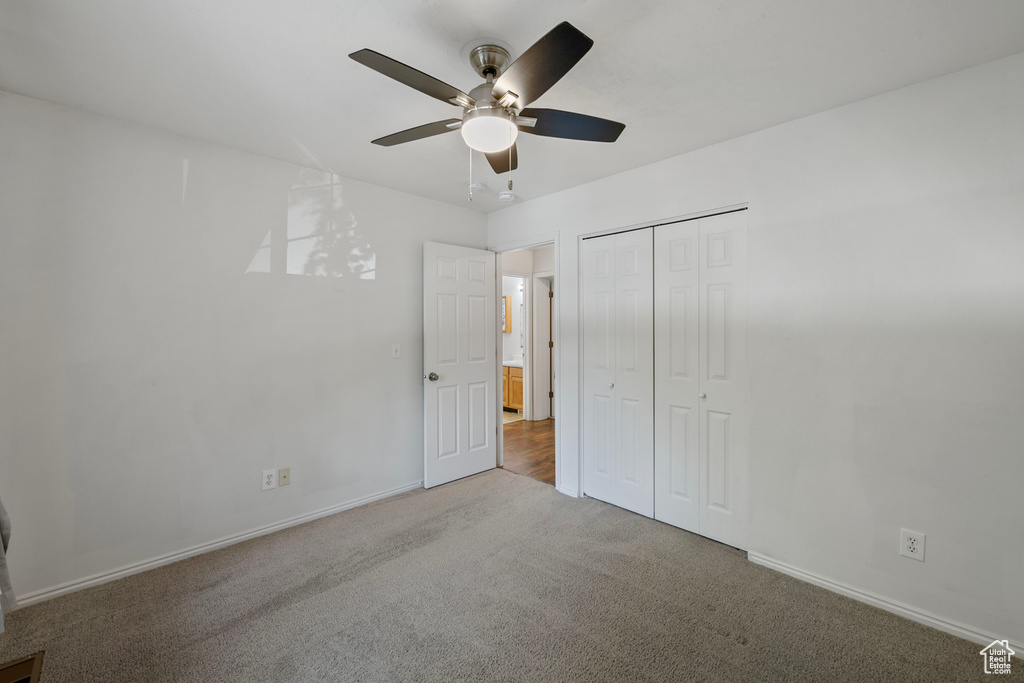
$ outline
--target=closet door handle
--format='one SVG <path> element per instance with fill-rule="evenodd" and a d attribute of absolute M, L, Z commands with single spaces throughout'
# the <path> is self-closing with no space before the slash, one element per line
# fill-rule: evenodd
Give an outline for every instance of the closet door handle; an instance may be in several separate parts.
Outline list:
<path fill-rule="evenodd" d="M 614 383 L 610 383 L 609 386 L 610 390 L 612 388 L 614 388 Z"/>
<path fill-rule="evenodd" d="M 707 394 L 703 392 L 702 392 L 698 395 L 700 399 L 705 399 L 707 398 Z"/>

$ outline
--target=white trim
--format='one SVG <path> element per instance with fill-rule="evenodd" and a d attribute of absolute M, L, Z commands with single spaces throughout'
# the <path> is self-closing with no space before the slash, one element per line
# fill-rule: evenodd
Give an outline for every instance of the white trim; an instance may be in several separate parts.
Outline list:
<path fill-rule="evenodd" d="M 578 234 L 575 241 L 576 251 L 576 281 L 577 288 L 576 307 L 577 313 L 576 317 L 577 345 L 576 353 L 577 369 L 577 383 L 575 395 L 576 401 L 577 435 L 577 484 L 579 497 L 585 497 L 585 425 L 583 416 L 584 410 L 584 323 L 583 288 L 584 273 L 582 261 L 582 243 L 584 238 L 584 234 Z"/>
<path fill-rule="evenodd" d="M 591 232 L 579 233 L 579 239 L 589 239 L 649 228 L 669 224 L 700 219 L 749 209 L 749 202 L 742 203 L 696 212 L 637 223 L 631 225 L 608 228 Z"/>
<path fill-rule="evenodd" d="M 556 486 L 556 490 L 565 495 L 575 498 L 579 498 L 580 496 L 577 490 L 561 487 Z"/>
<path fill-rule="evenodd" d="M 503 295 L 502 268 L 502 253 L 495 251 L 495 327 L 496 331 L 495 342 L 495 361 L 497 397 L 495 401 L 496 459 L 496 467 L 503 467 L 504 457 L 503 424 L 504 424 L 503 409 L 504 372 L 502 363 L 503 355 L 503 328 L 504 322 L 500 314 L 500 303 Z"/>
<path fill-rule="evenodd" d="M 545 245 L 551 243 L 555 243 L 557 248 L 557 244 L 559 237 L 559 232 L 553 232 L 507 241 L 499 244 L 487 246 L 488 250 L 498 253 L 528 249 Z M 558 265 L 556 258 L 555 267 L 557 271 Z"/>
<path fill-rule="evenodd" d="M 788 564 L 754 552 L 748 552 L 748 560 L 756 564 L 767 567 L 803 581 L 898 615 L 944 632 L 984 646 L 996 640 L 996 636 L 938 616 L 903 603 L 846 585 L 800 569 Z M 1024 646 L 1011 642 L 1011 648 L 1021 650 Z"/>
<path fill-rule="evenodd" d="M 22 607 L 63 595 L 106 583 L 131 575 L 146 571 L 191 557 L 226 547 L 244 541 L 312 521 L 379 500 L 422 487 L 422 481 L 417 481 L 399 487 L 326 508 L 310 513 L 191 547 L 186 549 L 128 565 L 116 569 L 29 593 L 19 597 L 18 604 Z"/>

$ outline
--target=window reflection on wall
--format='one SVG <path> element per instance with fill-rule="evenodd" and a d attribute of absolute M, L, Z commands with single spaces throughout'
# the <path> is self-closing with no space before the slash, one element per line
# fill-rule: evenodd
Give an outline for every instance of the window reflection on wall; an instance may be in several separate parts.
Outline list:
<path fill-rule="evenodd" d="M 304 167 L 288 193 L 288 211 L 286 225 L 267 233 L 248 266 L 246 273 L 282 273 L 298 275 L 343 277 L 352 276 L 362 279 L 375 279 L 375 254 L 370 245 L 360 234 L 356 218 L 345 206 L 340 178 L 332 173 Z"/>

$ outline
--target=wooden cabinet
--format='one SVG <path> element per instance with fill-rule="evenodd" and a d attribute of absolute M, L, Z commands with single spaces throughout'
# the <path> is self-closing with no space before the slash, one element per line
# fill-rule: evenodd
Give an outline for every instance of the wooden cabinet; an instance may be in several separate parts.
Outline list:
<path fill-rule="evenodd" d="M 511 368 L 503 365 L 503 407 L 507 408 L 509 407 L 510 389 L 510 385 L 511 385 L 509 372 Z"/>
<path fill-rule="evenodd" d="M 523 369 L 519 367 L 513 367 L 503 366 L 503 407 L 519 410 L 523 410 Z"/>
<path fill-rule="evenodd" d="M 514 367 L 509 368 L 510 389 L 509 394 L 509 407 L 519 410 L 523 410 L 523 369 Z"/>

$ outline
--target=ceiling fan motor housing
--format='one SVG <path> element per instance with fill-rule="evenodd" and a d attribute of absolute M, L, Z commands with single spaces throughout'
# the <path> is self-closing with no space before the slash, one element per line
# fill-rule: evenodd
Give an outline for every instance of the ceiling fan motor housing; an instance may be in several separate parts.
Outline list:
<path fill-rule="evenodd" d="M 474 48 L 470 54 L 470 61 L 473 68 L 481 77 L 497 79 L 504 70 L 511 60 L 509 52 L 500 46 L 487 44 Z"/>

